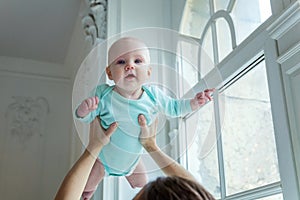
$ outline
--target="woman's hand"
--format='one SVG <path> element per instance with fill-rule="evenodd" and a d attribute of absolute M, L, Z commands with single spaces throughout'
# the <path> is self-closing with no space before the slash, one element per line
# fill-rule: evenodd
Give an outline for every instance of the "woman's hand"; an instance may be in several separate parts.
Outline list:
<path fill-rule="evenodd" d="M 158 121 L 156 117 L 156 120 L 149 126 L 147 126 L 147 122 L 145 117 L 143 115 L 139 115 L 138 117 L 138 121 L 141 128 L 141 132 L 139 138 L 140 142 L 145 149 L 149 152 L 151 152 L 157 150 L 156 139 L 157 127 Z"/>
<path fill-rule="evenodd" d="M 168 176 L 177 176 L 191 180 L 195 181 L 195 179 L 191 174 L 172 158 L 170 157 L 166 154 L 158 147 L 156 143 L 157 125 L 158 121 L 157 119 L 149 126 L 147 126 L 146 119 L 143 115 L 139 115 L 138 119 L 141 129 L 140 138 L 140 142 L 152 158 L 164 173 Z"/>
<path fill-rule="evenodd" d="M 117 127 L 117 123 L 116 122 L 112 123 L 108 129 L 106 130 L 103 129 L 101 125 L 101 121 L 98 117 L 92 121 L 90 125 L 90 129 L 89 142 L 87 148 L 88 152 L 89 150 L 91 154 L 94 155 L 98 156 L 98 154 L 102 148 L 104 146 L 109 143 L 111 135 L 113 134 Z"/>

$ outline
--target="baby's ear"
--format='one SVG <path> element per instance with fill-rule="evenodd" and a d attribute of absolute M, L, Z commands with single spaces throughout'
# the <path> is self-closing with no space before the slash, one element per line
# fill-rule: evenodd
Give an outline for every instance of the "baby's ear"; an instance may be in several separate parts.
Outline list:
<path fill-rule="evenodd" d="M 152 67 L 150 66 L 149 65 L 147 73 L 150 78 L 152 71 Z"/>
<path fill-rule="evenodd" d="M 109 65 L 107 68 L 106 66 L 106 73 L 109 79 L 112 80 L 113 80 L 111 72 Z"/>

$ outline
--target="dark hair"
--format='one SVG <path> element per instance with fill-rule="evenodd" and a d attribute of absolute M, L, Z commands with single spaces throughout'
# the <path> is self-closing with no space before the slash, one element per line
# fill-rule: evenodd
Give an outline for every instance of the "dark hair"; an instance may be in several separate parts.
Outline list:
<path fill-rule="evenodd" d="M 175 176 L 170 176 L 166 177 L 160 177 L 144 186 L 140 192 L 135 196 L 133 200 L 215 200 L 215 198 L 202 186 L 198 183 L 187 179 Z"/>

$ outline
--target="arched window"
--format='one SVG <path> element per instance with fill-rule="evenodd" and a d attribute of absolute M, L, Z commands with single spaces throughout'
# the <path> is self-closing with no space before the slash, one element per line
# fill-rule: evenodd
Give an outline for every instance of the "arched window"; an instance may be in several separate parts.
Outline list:
<path fill-rule="evenodd" d="M 268 79 L 266 71 L 265 53 L 268 49 L 263 45 L 267 36 L 264 30 L 272 16 L 271 7 L 271 2 L 267 0 L 187 0 L 185 6 L 180 29 L 182 40 L 178 45 L 178 52 L 187 52 L 193 62 L 187 62 L 181 57 L 178 62 L 178 70 L 181 74 L 181 82 L 179 80 L 180 96 L 185 98 L 198 91 L 208 88 L 214 87 L 218 90 L 214 95 L 214 101 L 207 104 L 194 113 L 183 118 L 181 130 L 183 132 L 180 144 L 186 155 L 180 161 L 219 199 L 244 199 L 283 200 L 282 184 L 278 162 L 277 152 L 269 92 Z"/>

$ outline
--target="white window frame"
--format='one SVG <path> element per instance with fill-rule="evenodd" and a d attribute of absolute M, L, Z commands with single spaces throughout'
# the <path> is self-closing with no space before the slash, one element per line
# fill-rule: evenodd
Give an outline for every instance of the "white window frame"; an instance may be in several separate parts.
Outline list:
<path fill-rule="evenodd" d="M 203 78 L 206 82 L 214 83 L 213 77 L 214 77 L 216 73 L 220 73 L 223 81 L 222 83 L 215 83 L 214 87 L 219 88 L 245 69 L 255 59 L 264 54 L 265 58 L 269 89 L 272 108 L 272 113 L 277 151 L 280 176 L 280 183 L 275 183 L 270 185 L 266 188 L 262 187 L 257 190 L 251 190 L 240 195 L 232 195 L 231 197 L 223 199 L 252 199 L 264 193 L 264 190 L 268 190 L 275 194 L 281 192 L 281 187 L 284 199 L 288 200 L 293 199 L 300 199 L 299 190 L 299 184 L 297 180 L 297 175 L 291 140 L 289 123 L 287 116 L 287 111 L 284 97 L 283 84 L 281 76 L 280 65 L 277 60 L 279 55 L 275 38 L 269 37 L 274 28 L 282 34 L 292 26 L 292 24 L 285 21 L 285 17 L 293 14 L 296 8 L 293 8 L 293 1 L 285 0 L 281 1 L 277 0 L 271 0 L 271 4 L 273 15 L 261 25 L 239 45 L 224 59 L 219 63 L 216 52 L 214 55 L 214 60 L 216 64 L 215 69 L 213 70 Z M 195 91 L 203 89 L 206 85 L 201 81 L 190 90 Z M 180 162 L 188 168 L 187 156 L 181 158 Z M 186 142 L 180 142 L 180 149 L 186 149 Z M 214 109 L 218 108 L 218 101 L 214 100 Z M 185 132 L 184 123 L 180 129 L 183 133 Z M 224 173 L 222 168 L 219 168 L 221 176 Z M 216 130 L 221 130 L 220 125 L 217 125 Z M 185 135 L 179 140 L 181 141 L 185 141 Z M 186 155 L 189 153 L 187 149 Z M 283 9 L 286 12 L 282 13 Z M 222 177 L 220 181 L 222 183 Z M 186 134 L 178 134 L 182 135 Z"/>

